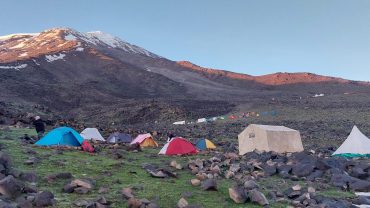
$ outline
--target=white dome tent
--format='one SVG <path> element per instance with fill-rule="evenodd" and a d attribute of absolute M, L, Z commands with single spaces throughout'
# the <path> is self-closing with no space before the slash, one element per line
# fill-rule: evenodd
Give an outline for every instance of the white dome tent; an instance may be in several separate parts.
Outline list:
<path fill-rule="evenodd" d="M 84 139 L 89 140 L 105 141 L 105 139 L 103 138 L 98 130 L 99 129 L 93 128 L 87 128 L 83 130 L 80 134 Z"/>

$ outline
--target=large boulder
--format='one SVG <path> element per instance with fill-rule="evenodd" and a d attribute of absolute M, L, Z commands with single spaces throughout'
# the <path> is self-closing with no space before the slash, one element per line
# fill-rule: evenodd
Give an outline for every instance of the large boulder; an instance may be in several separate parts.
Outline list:
<path fill-rule="evenodd" d="M 308 176 L 307 175 L 307 180 L 309 181 L 313 181 L 318 178 L 321 178 L 323 175 L 324 174 L 322 170 L 316 170 L 313 172 Z"/>
<path fill-rule="evenodd" d="M 214 179 L 206 179 L 208 180 L 203 181 L 201 185 L 201 187 L 203 190 L 210 191 L 215 191 L 219 190 L 217 188 L 217 181 Z"/>
<path fill-rule="evenodd" d="M 245 189 L 250 190 L 254 189 L 259 188 L 259 185 L 253 180 L 247 180 L 246 182 L 245 180 L 244 187 Z"/>
<path fill-rule="evenodd" d="M 229 188 L 229 195 L 232 200 L 236 203 L 240 204 L 241 203 L 245 203 L 247 200 L 247 196 L 243 188 L 241 187 L 231 187 L 233 188 Z"/>
<path fill-rule="evenodd" d="M 48 191 L 44 191 L 37 194 L 36 194 L 34 202 L 37 208 L 38 207 L 42 207 L 53 206 L 55 203 L 54 195 L 50 192 Z"/>
<path fill-rule="evenodd" d="M 275 174 L 276 174 L 277 170 L 276 166 L 270 165 L 265 164 L 265 165 L 262 166 L 264 173 L 265 176 L 271 176 Z"/>
<path fill-rule="evenodd" d="M 347 185 L 355 182 L 360 179 L 358 179 L 354 178 L 345 174 L 333 174 L 331 178 L 331 179 L 330 183 L 334 186 L 342 188 L 347 188 Z"/>
<path fill-rule="evenodd" d="M 0 152 L 0 164 L 2 164 L 5 169 L 9 169 L 10 167 L 11 162 L 10 158 L 6 153 L 2 152 Z"/>
<path fill-rule="evenodd" d="M 293 174 L 299 177 L 304 177 L 308 176 L 313 172 L 314 168 L 315 167 L 311 164 L 297 164 L 293 166 L 292 171 Z"/>
<path fill-rule="evenodd" d="M 354 180 L 356 181 L 352 181 L 349 185 L 350 189 L 354 191 L 361 192 L 370 192 L 370 183 L 369 181 L 361 180 Z"/>
<path fill-rule="evenodd" d="M 4 178 L 5 179 L 0 180 L 0 194 L 1 194 L 8 198 L 14 198 L 18 197 L 21 193 L 24 186 L 25 185 L 18 181 L 12 176 L 10 175 Z"/>
<path fill-rule="evenodd" d="M 248 195 L 251 201 L 252 202 L 256 203 L 262 206 L 268 205 L 269 203 L 267 199 L 264 194 L 255 189 L 250 191 L 249 190 Z"/>
<path fill-rule="evenodd" d="M 94 187 L 93 182 L 87 179 L 76 179 L 72 181 L 71 184 L 72 186 L 76 186 L 81 187 L 88 189 L 92 189 Z"/>

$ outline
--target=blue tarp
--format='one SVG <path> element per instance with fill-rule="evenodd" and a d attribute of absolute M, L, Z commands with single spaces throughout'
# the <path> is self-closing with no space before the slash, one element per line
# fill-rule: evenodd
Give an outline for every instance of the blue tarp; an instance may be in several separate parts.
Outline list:
<path fill-rule="evenodd" d="M 61 127 L 54 129 L 34 144 L 44 146 L 59 146 L 57 145 L 64 146 L 81 146 L 83 139 L 78 132 L 77 132 L 71 128 L 67 127 Z"/>

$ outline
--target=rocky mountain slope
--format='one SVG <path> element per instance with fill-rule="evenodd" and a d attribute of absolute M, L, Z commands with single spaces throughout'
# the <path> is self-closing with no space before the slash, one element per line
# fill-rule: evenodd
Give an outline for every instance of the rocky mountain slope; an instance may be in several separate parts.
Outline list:
<path fill-rule="evenodd" d="M 370 91 L 367 83 L 355 82 L 337 78 L 327 77 L 306 73 L 291 74 L 281 73 L 256 77 L 252 76 L 219 70 L 203 68 L 187 62 L 175 62 L 167 59 L 105 33 L 99 32 L 82 33 L 72 29 L 64 28 L 55 28 L 38 33 L 28 34 L 15 34 L 0 37 L 0 89 L 0 115 L 10 117 L 21 112 L 30 112 L 35 111 L 35 105 L 41 112 L 54 113 L 65 118 L 88 119 L 112 119 L 117 122 L 141 122 L 162 119 L 173 119 L 177 117 L 189 117 L 208 116 L 222 114 L 229 112 L 240 102 L 262 101 L 274 97 L 289 97 L 293 95 L 308 95 L 319 92 L 334 93 L 341 93 L 357 91 L 366 92 Z"/>

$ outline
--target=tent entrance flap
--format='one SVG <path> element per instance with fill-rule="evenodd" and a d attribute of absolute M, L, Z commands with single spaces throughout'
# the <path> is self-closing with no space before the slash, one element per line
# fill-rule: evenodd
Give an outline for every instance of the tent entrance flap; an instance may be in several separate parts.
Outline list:
<path fill-rule="evenodd" d="M 74 135 L 70 132 L 67 133 L 62 136 L 62 141 L 61 139 L 60 145 L 68 145 L 66 144 L 70 145 L 75 146 L 80 146 L 80 144 Z"/>

